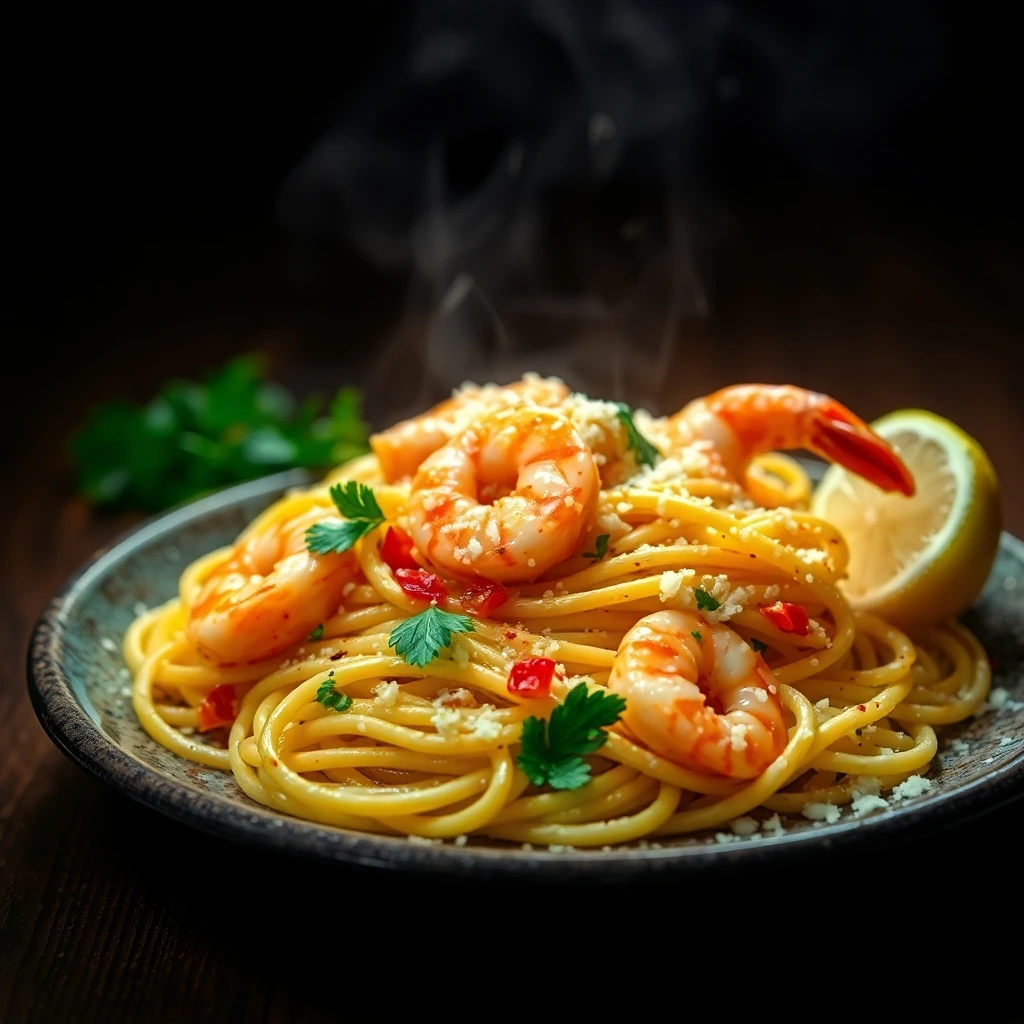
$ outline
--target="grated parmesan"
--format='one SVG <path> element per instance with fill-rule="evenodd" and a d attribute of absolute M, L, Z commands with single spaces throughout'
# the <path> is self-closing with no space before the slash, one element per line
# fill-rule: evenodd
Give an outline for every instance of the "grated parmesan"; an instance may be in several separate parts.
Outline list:
<path fill-rule="evenodd" d="M 841 809 L 837 806 L 830 803 L 816 802 L 810 802 L 804 806 L 801 813 L 804 817 L 812 821 L 824 821 L 828 824 L 832 824 L 839 820 L 841 816 Z"/>
<path fill-rule="evenodd" d="M 374 693 L 377 701 L 386 706 L 392 707 L 397 703 L 400 693 L 399 683 L 393 679 L 392 681 L 383 681 L 373 688 Z"/>
<path fill-rule="evenodd" d="M 898 800 L 911 798 L 922 795 L 932 788 L 931 780 L 919 775 L 913 775 L 893 788 L 891 795 L 892 799 Z"/>

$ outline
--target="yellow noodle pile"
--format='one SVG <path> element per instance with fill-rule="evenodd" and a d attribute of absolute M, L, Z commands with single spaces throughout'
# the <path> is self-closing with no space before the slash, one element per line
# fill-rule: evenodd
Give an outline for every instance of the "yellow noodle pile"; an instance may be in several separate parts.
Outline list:
<path fill-rule="evenodd" d="M 179 597 L 138 617 L 125 637 L 124 654 L 134 677 L 134 709 L 150 736 L 185 759 L 230 772 L 252 800 L 297 817 L 362 831 L 456 840 L 474 837 L 573 847 L 596 847 L 725 827 L 744 815 L 776 825 L 775 813 L 832 819 L 845 803 L 867 810 L 892 788 L 925 771 L 937 749 L 935 727 L 967 718 L 985 701 L 991 681 L 987 659 L 977 640 L 955 621 L 938 625 L 912 638 L 873 615 L 854 612 L 836 584 L 848 560 L 844 540 L 830 524 L 796 509 L 810 494 L 810 481 L 797 462 L 775 454 L 758 459 L 748 488 L 764 508 L 737 499 L 738 488 L 717 480 L 687 479 L 684 487 L 649 489 L 624 486 L 602 492 L 597 516 L 617 515 L 629 531 L 613 540 L 614 554 L 596 564 L 577 556 L 536 582 L 516 588 L 496 620 L 478 620 L 425 668 L 410 666 L 388 646 L 388 635 L 404 619 L 421 610 L 397 585 L 379 550 L 386 525 L 355 545 L 365 579 L 345 598 L 345 607 L 324 625 L 323 636 L 265 662 L 222 668 L 204 659 L 185 637 L 184 624 L 201 583 L 228 557 L 227 548 L 199 559 L 182 573 Z M 739 587 L 743 605 L 727 621 L 743 638 L 763 641 L 787 714 L 789 737 L 783 753 L 756 779 L 739 781 L 687 770 L 638 745 L 618 726 L 598 753 L 590 756 L 592 780 L 572 792 L 537 789 L 515 764 L 521 723 L 528 714 L 546 717 L 574 685 L 604 687 L 621 637 L 642 615 L 672 607 L 691 607 L 697 586 L 717 595 L 726 609 Z M 291 518 L 313 506 L 330 507 L 329 484 L 351 479 L 370 484 L 388 519 L 400 523 L 408 486 L 384 485 L 373 455 L 343 466 L 318 487 L 289 494 L 263 513 L 255 528 Z M 212 687 L 232 683 L 243 698 L 224 750 L 196 736 L 197 708 Z M 523 703 L 507 691 L 509 668 L 515 659 L 539 654 L 561 666 L 549 698 Z M 777 630 L 756 608 L 777 599 L 802 604 L 819 627 L 800 639 Z M 332 711 L 314 699 L 327 678 L 354 702 L 346 713 Z"/>

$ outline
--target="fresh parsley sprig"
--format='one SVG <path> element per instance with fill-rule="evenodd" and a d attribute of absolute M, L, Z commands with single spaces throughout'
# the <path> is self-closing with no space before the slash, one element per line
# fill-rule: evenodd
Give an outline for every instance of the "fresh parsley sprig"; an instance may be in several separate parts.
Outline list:
<path fill-rule="evenodd" d="M 624 403 L 617 403 L 617 417 L 625 428 L 627 437 L 627 448 L 633 451 L 638 465 L 654 466 L 661 453 L 654 445 L 641 434 L 633 419 L 633 413 L 629 406 Z"/>
<path fill-rule="evenodd" d="M 328 677 L 319 687 L 317 691 L 316 700 L 325 707 L 337 712 L 348 712 L 352 705 L 352 698 L 345 693 L 341 693 L 334 689 L 334 680 Z"/>
<path fill-rule="evenodd" d="M 715 611 L 720 607 L 720 603 L 715 597 L 705 590 L 701 588 L 695 588 L 694 593 L 699 611 Z"/>
<path fill-rule="evenodd" d="M 411 666 L 423 667 L 436 658 L 442 649 L 450 647 L 452 634 L 475 631 L 472 618 L 466 615 L 450 613 L 435 606 L 431 607 L 399 624 L 389 635 L 388 645 Z"/>
<path fill-rule="evenodd" d="M 306 531 L 307 549 L 316 554 L 341 553 L 350 549 L 357 540 L 385 522 L 385 518 L 370 487 L 354 480 L 332 485 L 329 493 L 339 513 L 346 521 L 339 523 L 324 522 L 315 524 Z"/>
<path fill-rule="evenodd" d="M 325 409 L 323 399 L 313 396 L 300 403 L 280 385 L 265 379 L 269 361 L 259 354 L 239 356 L 199 381 L 178 379 L 167 382 L 145 406 L 117 400 L 98 406 L 71 439 L 70 450 L 80 492 L 95 505 L 157 511 L 224 486 L 293 467 L 323 469 L 367 452 L 368 425 L 361 418 L 359 393 L 343 387 Z"/>
<path fill-rule="evenodd" d="M 607 740 L 606 728 L 618 720 L 627 703 L 621 696 L 598 689 L 589 692 L 585 683 L 578 683 L 569 692 L 564 702 L 554 709 L 549 720 L 533 717 L 524 720 L 520 739 L 521 749 L 516 762 L 535 786 L 547 784 L 555 789 L 570 790 L 579 788 L 590 779 L 590 766 L 582 757 L 597 751 Z"/>
<path fill-rule="evenodd" d="M 595 551 L 591 552 L 585 552 L 582 557 L 598 561 L 603 559 L 607 553 L 610 539 L 610 534 L 603 534 L 596 537 L 595 542 Z"/>
<path fill-rule="evenodd" d="M 756 638 L 751 638 L 750 644 L 754 651 L 758 653 L 764 653 L 767 649 L 767 644 L 755 637 Z"/>

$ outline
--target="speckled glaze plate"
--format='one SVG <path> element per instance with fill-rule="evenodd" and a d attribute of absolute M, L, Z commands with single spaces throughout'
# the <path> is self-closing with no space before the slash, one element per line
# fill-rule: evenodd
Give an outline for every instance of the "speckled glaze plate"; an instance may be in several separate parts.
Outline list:
<path fill-rule="evenodd" d="M 781 834 L 732 837 L 724 844 L 711 833 L 613 849 L 558 852 L 493 843 L 431 844 L 322 826 L 270 811 L 246 798 L 229 775 L 182 760 L 152 741 L 136 721 L 130 701 L 130 679 L 120 653 L 122 639 L 139 606 L 151 607 L 175 595 L 181 570 L 193 559 L 231 541 L 250 520 L 288 488 L 309 481 L 304 474 L 281 474 L 225 490 L 144 524 L 93 559 L 51 601 L 36 624 L 29 653 L 29 687 L 36 712 L 53 741 L 74 761 L 135 799 L 183 823 L 240 842 L 314 858 L 384 868 L 538 878 L 639 878 L 662 873 L 780 860 L 874 840 L 889 840 L 959 822 L 1024 795 L 1024 543 L 1005 533 L 986 589 L 964 620 L 985 645 L 994 665 L 993 698 L 985 713 L 942 731 L 939 754 L 927 774 L 933 785 L 925 794 L 900 801 L 886 811 L 854 818 L 847 808 L 835 824 L 792 819 Z"/>

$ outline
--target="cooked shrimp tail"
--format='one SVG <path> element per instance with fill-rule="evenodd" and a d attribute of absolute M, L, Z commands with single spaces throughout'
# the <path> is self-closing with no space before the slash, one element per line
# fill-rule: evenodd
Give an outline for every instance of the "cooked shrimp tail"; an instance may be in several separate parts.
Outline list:
<path fill-rule="evenodd" d="M 840 464 L 887 491 L 899 491 L 908 496 L 915 492 L 913 479 L 897 453 L 860 418 L 831 396 L 790 385 L 745 384 L 728 387 L 692 402 L 669 420 L 669 427 L 682 447 L 698 442 L 709 447 L 730 473 L 741 480 L 748 463 L 757 455 L 770 451 L 804 448 L 832 462 Z"/>
<path fill-rule="evenodd" d="M 808 445 L 809 449 L 827 460 L 841 465 L 886 491 L 899 491 L 908 496 L 915 494 L 915 485 L 909 470 L 893 449 L 865 424 L 836 401 L 833 406 L 821 409 L 817 422 L 817 432 Z"/>

